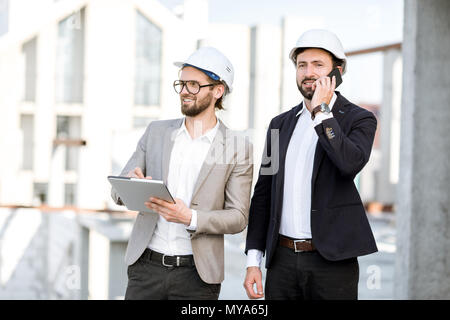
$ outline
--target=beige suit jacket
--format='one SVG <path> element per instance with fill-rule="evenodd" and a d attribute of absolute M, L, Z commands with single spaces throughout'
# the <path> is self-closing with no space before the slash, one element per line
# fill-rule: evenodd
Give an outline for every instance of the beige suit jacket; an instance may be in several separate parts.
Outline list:
<path fill-rule="evenodd" d="M 253 170 L 252 145 L 247 138 L 237 132 L 229 130 L 220 122 L 218 131 L 200 171 L 189 207 L 196 210 L 198 214 L 197 227 L 195 232 L 189 230 L 196 269 L 203 281 L 210 284 L 223 282 L 224 276 L 224 234 L 232 234 L 242 232 L 247 227 Z M 121 172 L 123 176 L 136 167 L 141 167 L 145 176 L 152 176 L 153 179 L 167 181 L 171 153 L 176 131 L 181 126 L 183 119 L 155 121 L 150 124 L 139 141 L 136 150 Z M 128 244 L 125 261 L 129 266 L 136 261 L 147 247 L 155 229 L 159 217 L 157 213 L 138 212 Z M 123 204 L 113 188 L 111 192 L 112 197 L 117 204 Z"/>

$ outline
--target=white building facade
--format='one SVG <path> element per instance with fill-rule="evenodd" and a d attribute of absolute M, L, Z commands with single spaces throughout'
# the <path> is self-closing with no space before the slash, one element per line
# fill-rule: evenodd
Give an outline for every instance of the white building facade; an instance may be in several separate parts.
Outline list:
<path fill-rule="evenodd" d="M 300 33 L 312 27 L 326 27 L 320 19 L 283 18 L 280 26 L 266 25 L 208 24 L 208 0 L 185 0 L 184 9 L 173 12 L 155 0 L 76 0 L 52 1 L 2 0 L 2 15 L 9 22 L 0 26 L 0 147 L 4 156 L 0 157 L 0 205 L 37 205 L 44 203 L 57 207 L 68 206 L 95 209 L 117 209 L 109 195 L 110 186 L 105 177 L 118 173 L 134 150 L 138 139 L 147 125 L 154 120 L 181 117 L 178 98 L 171 85 L 178 75 L 178 69 L 172 63 L 185 58 L 197 48 L 206 45 L 215 46 L 230 58 L 235 68 L 234 92 L 224 100 L 225 110 L 217 114 L 231 129 L 247 131 L 254 143 L 255 165 L 259 167 L 267 127 L 272 117 L 299 104 L 301 97 L 295 85 L 295 70 L 287 55 Z M 341 89 L 346 96 L 345 81 Z"/>

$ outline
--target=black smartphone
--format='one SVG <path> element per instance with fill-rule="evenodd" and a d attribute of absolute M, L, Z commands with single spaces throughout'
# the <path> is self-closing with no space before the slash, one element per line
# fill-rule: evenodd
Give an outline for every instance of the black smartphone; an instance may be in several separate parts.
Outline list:
<path fill-rule="evenodd" d="M 336 77 L 336 88 L 341 84 L 343 80 L 342 79 L 341 74 L 338 68 L 334 68 L 328 75 L 332 80 L 333 75 L 334 76 Z"/>

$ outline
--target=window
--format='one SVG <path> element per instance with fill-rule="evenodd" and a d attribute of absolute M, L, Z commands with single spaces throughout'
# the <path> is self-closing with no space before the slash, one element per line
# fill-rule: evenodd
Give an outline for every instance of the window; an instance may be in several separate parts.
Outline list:
<path fill-rule="evenodd" d="M 23 149 L 22 156 L 22 169 L 27 170 L 33 170 L 34 140 L 34 115 L 21 115 L 20 122 L 22 133 L 22 151 Z"/>
<path fill-rule="evenodd" d="M 25 64 L 25 84 L 23 97 L 24 101 L 35 102 L 36 90 L 36 48 L 37 39 L 36 37 L 31 40 L 27 42 L 23 45 L 22 50 L 24 56 Z"/>
<path fill-rule="evenodd" d="M 81 136 L 81 118 L 77 116 L 57 116 L 57 131 L 56 135 L 57 139 L 79 139 Z M 66 146 L 66 159 L 65 170 L 77 170 L 78 168 L 79 146 Z"/>
<path fill-rule="evenodd" d="M 46 204 L 48 199 L 48 183 L 34 183 L 33 200 L 37 201 L 39 206 L 41 204 Z"/>
<path fill-rule="evenodd" d="M 65 205 L 75 205 L 76 197 L 76 184 L 70 183 L 66 183 L 65 186 L 64 199 L 65 197 Z"/>
<path fill-rule="evenodd" d="M 7 33 L 8 31 L 9 19 L 8 15 L 9 9 L 9 1 L 7 0 L 0 0 L 0 36 Z"/>
<path fill-rule="evenodd" d="M 59 23 L 58 28 L 57 50 L 56 61 L 56 101 L 66 103 L 79 103 L 83 102 L 84 65 L 84 56 L 85 10 L 81 9 Z"/>
<path fill-rule="evenodd" d="M 162 31 L 139 12 L 137 12 L 136 22 L 136 58 L 135 81 L 135 96 L 134 101 L 136 105 L 160 105 L 161 70 L 161 58 L 162 36 Z"/>

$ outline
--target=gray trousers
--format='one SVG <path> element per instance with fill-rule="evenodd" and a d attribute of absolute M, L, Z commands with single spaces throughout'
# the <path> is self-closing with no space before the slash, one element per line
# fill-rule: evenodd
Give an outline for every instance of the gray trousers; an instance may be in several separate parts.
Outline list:
<path fill-rule="evenodd" d="M 195 266 L 177 267 L 166 267 L 155 261 L 148 259 L 143 255 L 132 265 L 128 266 L 128 284 L 125 296 L 125 300 L 217 300 L 220 293 L 221 284 L 207 284 L 199 276 Z"/>

